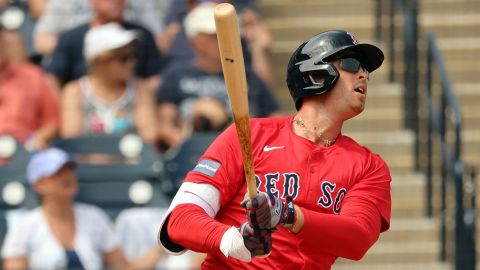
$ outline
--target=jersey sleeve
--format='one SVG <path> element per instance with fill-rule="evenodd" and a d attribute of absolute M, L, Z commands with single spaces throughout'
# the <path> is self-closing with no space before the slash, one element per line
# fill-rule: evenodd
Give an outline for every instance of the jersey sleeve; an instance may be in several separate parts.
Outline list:
<path fill-rule="evenodd" d="M 233 124 L 216 138 L 207 150 L 201 157 L 192 171 L 187 174 L 183 183 L 168 210 L 159 228 L 158 237 L 159 244 L 169 253 L 175 255 L 182 254 L 186 248 L 204 252 L 218 246 L 218 240 L 229 227 L 216 221 L 212 218 L 217 212 L 213 210 L 210 217 L 207 212 L 189 199 L 187 203 L 176 203 L 177 198 L 180 200 L 181 194 L 192 193 L 183 191 L 182 188 L 186 188 L 191 183 L 195 184 L 210 185 L 219 192 L 212 196 L 215 196 L 220 208 L 227 204 L 231 199 L 243 185 L 243 166 L 239 157 L 239 143 L 234 144 L 237 139 L 236 130 Z M 191 232 L 199 229 L 191 226 L 194 222 L 197 226 L 199 221 L 202 221 L 200 228 L 206 229 L 205 225 L 211 229 L 211 231 L 222 232 L 213 238 L 209 237 L 205 238 L 203 234 L 192 234 Z M 201 194 L 206 196 L 206 192 Z M 206 239 L 212 239 L 208 241 Z"/>
<path fill-rule="evenodd" d="M 223 224 L 208 216 L 204 209 L 194 204 L 183 204 L 178 206 L 173 210 L 168 223 L 168 234 L 172 242 L 180 246 L 196 252 L 209 253 L 219 252 L 220 243 L 223 235 L 230 227 L 230 226 Z"/>
<path fill-rule="evenodd" d="M 210 184 L 217 188 L 220 192 L 220 206 L 221 208 L 227 204 L 243 185 L 245 181 L 244 177 L 244 173 L 239 142 L 235 125 L 232 125 L 216 138 L 207 150 L 201 157 L 192 171 L 187 174 L 185 181 L 189 182 Z"/>
<path fill-rule="evenodd" d="M 348 192 L 343 201 L 339 215 L 335 215 L 315 212 L 307 209 L 301 208 L 305 218 L 304 226 L 298 235 L 301 240 L 300 246 L 303 252 L 310 258 L 314 258 L 316 253 L 320 252 L 355 260 L 361 259 L 368 250 L 378 239 L 380 232 L 389 229 L 391 203 L 390 194 L 390 187 L 391 177 L 387 166 L 378 156 L 372 154 L 365 165 L 363 177 L 360 178 Z"/>
<path fill-rule="evenodd" d="M 389 169 L 385 162 L 376 154 L 371 154 L 369 161 L 365 164 L 364 175 L 353 187 L 347 194 L 345 197 L 342 208 L 341 213 L 348 215 L 353 215 L 350 207 L 359 201 L 365 201 L 375 206 L 381 216 L 382 221 L 381 226 L 381 232 L 388 230 L 390 225 L 391 209 L 391 177 Z"/>

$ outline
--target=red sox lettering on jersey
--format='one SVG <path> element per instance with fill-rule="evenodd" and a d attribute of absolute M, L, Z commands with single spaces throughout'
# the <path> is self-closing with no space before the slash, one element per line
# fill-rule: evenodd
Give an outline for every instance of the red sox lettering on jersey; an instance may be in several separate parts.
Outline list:
<path fill-rule="evenodd" d="M 281 173 L 283 174 L 278 173 L 270 173 L 265 175 L 262 180 L 260 176 L 256 175 L 257 192 L 265 191 L 283 199 L 290 197 L 294 200 L 296 199 L 300 188 L 300 179 L 297 173 Z M 326 209 L 331 209 L 334 214 L 339 214 L 341 206 L 341 203 L 347 192 L 345 188 L 336 189 L 337 185 L 327 180 L 321 182 L 320 187 L 322 194 L 318 201 L 318 205 L 320 205 Z"/>

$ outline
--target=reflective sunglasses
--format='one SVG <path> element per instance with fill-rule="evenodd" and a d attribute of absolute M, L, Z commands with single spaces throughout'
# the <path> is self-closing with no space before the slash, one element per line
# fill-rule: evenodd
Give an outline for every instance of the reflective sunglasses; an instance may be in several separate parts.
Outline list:
<path fill-rule="evenodd" d="M 135 54 L 130 52 L 120 52 L 110 53 L 109 51 L 109 53 L 102 57 L 101 59 L 105 61 L 112 61 L 124 64 L 135 61 L 136 59 Z"/>
<path fill-rule="evenodd" d="M 122 63 L 126 63 L 128 62 L 135 61 L 136 59 L 134 54 L 130 53 L 125 53 L 127 54 L 121 54 L 114 56 L 114 59 Z"/>
<path fill-rule="evenodd" d="M 358 59 L 351 57 L 345 57 L 340 59 L 340 67 L 344 70 L 351 73 L 357 73 L 360 69 L 361 67 L 367 74 L 369 73 L 367 70 Z"/>

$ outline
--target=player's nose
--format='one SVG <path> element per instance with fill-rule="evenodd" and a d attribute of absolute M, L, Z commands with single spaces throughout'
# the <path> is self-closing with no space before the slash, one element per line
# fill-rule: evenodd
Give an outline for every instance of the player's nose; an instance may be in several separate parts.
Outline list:
<path fill-rule="evenodd" d="M 369 80 L 369 73 L 365 68 L 361 67 L 358 72 L 357 75 L 359 80 Z"/>

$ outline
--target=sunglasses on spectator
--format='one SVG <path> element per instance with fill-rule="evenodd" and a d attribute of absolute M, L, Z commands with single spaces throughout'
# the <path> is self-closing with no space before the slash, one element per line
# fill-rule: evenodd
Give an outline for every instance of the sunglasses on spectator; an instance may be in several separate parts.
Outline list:
<path fill-rule="evenodd" d="M 340 58 L 340 67 L 344 70 L 351 73 L 357 73 L 360 69 L 361 67 L 368 75 L 368 71 L 367 70 L 358 59 L 351 57 L 345 56 L 347 57 Z"/>
<path fill-rule="evenodd" d="M 113 56 L 109 59 L 117 61 L 121 63 L 125 63 L 133 61 L 137 60 L 136 59 L 135 55 L 131 53 L 123 53 L 125 54 L 121 54 L 111 55 Z"/>

